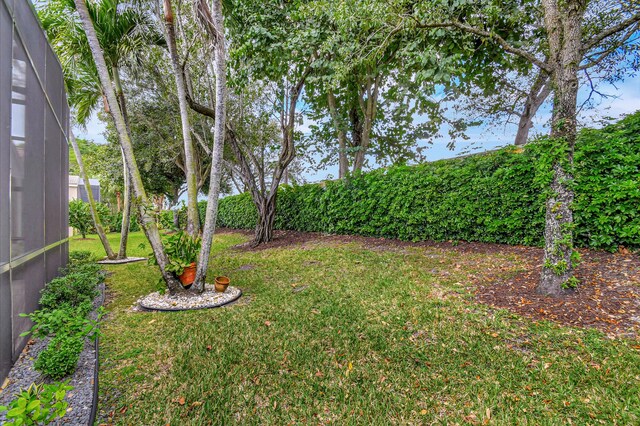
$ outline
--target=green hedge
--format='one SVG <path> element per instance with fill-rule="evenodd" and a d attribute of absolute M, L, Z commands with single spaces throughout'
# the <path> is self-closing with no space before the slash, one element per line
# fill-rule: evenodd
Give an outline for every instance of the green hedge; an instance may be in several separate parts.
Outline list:
<path fill-rule="evenodd" d="M 458 240 L 542 246 L 544 226 L 544 208 L 543 191 L 536 176 L 540 171 L 540 144 L 533 143 L 522 149 L 510 147 L 495 152 L 413 166 L 395 167 L 360 174 L 347 180 L 297 186 L 282 186 L 278 196 L 276 228 L 281 229 L 385 237 L 411 241 L 432 240 Z M 576 199 L 574 205 L 577 245 L 612 250 L 620 245 L 640 249 L 640 112 L 600 130 L 581 131 L 575 154 Z M 218 226 L 233 228 L 254 228 L 257 214 L 249 193 L 224 198 L 220 201 Z"/>

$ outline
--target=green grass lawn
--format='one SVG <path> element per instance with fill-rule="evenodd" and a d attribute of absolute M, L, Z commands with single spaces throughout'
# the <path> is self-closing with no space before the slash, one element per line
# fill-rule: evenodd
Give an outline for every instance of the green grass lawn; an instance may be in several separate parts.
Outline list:
<path fill-rule="evenodd" d="M 640 353 L 636 342 L 607 339 L 601 332 L 568 328 L 545 322 L 535 322 L 476 303 L 467 280 L 488 265 L 505 264 L 505 275 L 522 268 L 517 258 L 500 255 L 469 255 L 433 248 L 390 250 L 369 250 L 354 244 L 321 243 L 253 252 L 229 251 L 230 247 L 246 240 L 242 235 L 224 234 L 215 238 L 210 276 L 225 274 L 245 293 L 240 303 L 225 308 L 177 313 L 141 313 L 130 309 L 138 298 L 156 289 L 159 272 L 143 262 L 106 268 L 114 273 L 107 280 L 109 294 L 100 347 L 100 410 L 103 422 L 126 425 L 291 424 L 569 424 L 640 424 Z M 150 246 L 140 247 L 145 238 L 139 233 L 131 234 L 129 255 L 147 255 Z M 98 238 L 72 241 L 71 248 L 102 252 Z M 253 270 L 237 270 L 242 265 L 253 265 Z"/>

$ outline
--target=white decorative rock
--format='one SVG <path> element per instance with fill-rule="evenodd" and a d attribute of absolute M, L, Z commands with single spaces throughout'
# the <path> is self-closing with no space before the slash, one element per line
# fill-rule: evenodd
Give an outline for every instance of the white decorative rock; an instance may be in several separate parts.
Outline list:
<path fill-rule="evenodd" d="M 163 295 L 158 292 L 152 293 L 140 299 L 138 302 L 142 309 L 164 311 L 172 311 L 191 310 L 213 308 L 222 306 L 237 300 L 242 294 L 241 290 L 236 287 L 229 286 L 224 293 L 219 293 L 215 291 L 214 285 L 210 284 L 205 284 L 205 291 L 201 294 L 196 294 L 192 292 L 174 295 L 170 295 L 167 293 Z"/>

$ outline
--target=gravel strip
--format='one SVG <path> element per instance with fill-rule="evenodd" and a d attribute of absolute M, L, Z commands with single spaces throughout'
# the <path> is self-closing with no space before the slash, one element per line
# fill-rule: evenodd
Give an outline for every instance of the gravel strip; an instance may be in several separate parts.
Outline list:
<path fill-rule="evenodd" d="M 76 371 L 70 376 L 61 380 L 70 380 L 69 384 L 75 388 L 67 392 L 65 399 L 69 404 L 66 415 L 61 419 L 54 421 L 52 425 L 80 425 L 84 426 L 89 424 L 93 402 L 94 382 L 97 355 L 95 343 L 89 339 L 85 339 L 85 345 L 83 351 L 80 355 Z M 45 349 L 50 338 L 43 339 L 32 339 L 25 347 L 19 358 L 14 365 L 8 376 L 9 384 L 0 394 L 0 405 L 7 405 L 20 390 L 28 388 L 32 383 L 52 383 L 52 380 L 42 375 L 32 367 L 39 353 Z M 91 318 L 96 319 L 96 309 L 103 304 L 104 284 L 100 284 L 100 294 L 94 301 L 94 311 L 90 314 Z M 0 413 L 0 425 L 7 421 L 4 413 Z"/>
<path fill-rule="evenodd" d="M 219 293 L 215 292 L 214 284 L 205 284 L 205 290 L 202 294 L 188 293 L 180 294 L 171 296 L 167 294 L 162 295 L 158 292 L 152 293 L 138 300 L 138 304 L 143 308 L 147 310 L 173 311 L 203 309 L 219 307 L 225 305 L 238 299 L 242 293 L 240 289 L 236 287 L 229 286 L 224 293 Z"/>
<path fill-rule="evenodd" d="M 126 257 L 128 258 L 120 259 L 104 259 L 97 262 L 99 264 L 123 264 L 141 261 L 148 259 L 144 257 Z"/>

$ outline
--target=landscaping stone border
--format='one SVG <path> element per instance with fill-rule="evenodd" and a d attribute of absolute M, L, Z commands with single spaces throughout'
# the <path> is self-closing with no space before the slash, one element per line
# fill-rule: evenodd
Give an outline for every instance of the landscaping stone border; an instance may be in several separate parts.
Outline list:
<path fill-rule="evenodd" d="M 124 259 L 104 259 L 97 262 L 99 264 L 113 265 L 131 263 L 148 259 L 144 257 L 128 257 Z"/>
<path fill-rule="evenodd" d="M 229 286 L 224 293 L 219 293 L 215 292 L 214 284 L 205 284 L 205 290 L 201 295 L 189 294 L 180 294 L 172 296 L 167 294 L 163 295 L 158 292 L 152 293 L 139 299 L 138 303 L 143 310 L 154 311 L 176 311 L 193 310 L 214 308 L 223 306 L 233 302 L 241 297 L 242 292 L 238 287 Z"/>
<path fill-rule="evenodd" d="M 69 405 L 66 416 L 50 424 L 58 426 L 65 425 L 81 426 L 92 425 L 95 421 L 98 399 L 98 366 L 99 352 L 98 339 L 94 343 L 90 339 L 86 339 L 84 348 L 79 358 L 77 368 L 73 374 L 65 378 L 74 389 L 68 392 L 65 398 Z M 7 405 L 21 389 L 26 389 L 33 383 L 52 383 L 52 380 L 42 375 L 33 368 L 34 363 L 39 353 L 45 349 L 50 339 L 45 337 L 44 339 L 32 339 L 25 348 L 11 370 L 8 376 L 9 383 L 7 387 L 0 392 L 0 405 Z M 94 301 L 94 309 L 90 314 L 91 319 L 97 319 L 97 309 L 104 304 L 105 296 L 105 284 L 101 283 L 99 287 L 100 293 Z M 0 425 L 6 421 L 4 413 L 0 413 Z"/>

